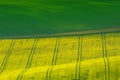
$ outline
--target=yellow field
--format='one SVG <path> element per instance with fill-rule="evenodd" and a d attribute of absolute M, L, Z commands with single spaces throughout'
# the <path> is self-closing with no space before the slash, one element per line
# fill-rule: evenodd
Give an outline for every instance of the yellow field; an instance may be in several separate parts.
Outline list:
<path fill-rule="evenodd" d="M 43 38 L 23 39 L 1 39 L 0 42 L 0 80 L 120 80 L 120 34 L 119 32 L 117 33 L 97 34 L 92 35 L 74 36 L 55 37 L 49 38 Z"/>

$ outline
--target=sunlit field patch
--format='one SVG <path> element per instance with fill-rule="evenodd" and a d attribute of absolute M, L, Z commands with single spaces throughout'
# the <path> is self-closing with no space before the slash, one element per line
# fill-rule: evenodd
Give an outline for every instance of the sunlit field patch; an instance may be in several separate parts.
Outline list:
<path fill-rule="evenodd" d="M 120 32 L 115 32 L 117 33 L 96 34 L 88 35 L 76 36 L 52 37 L 46 38 L 16 39 L 1 39 L 0 42 L 0 80 L 120 80 L 120 69 L 119 71 L 120 63 Z"/>

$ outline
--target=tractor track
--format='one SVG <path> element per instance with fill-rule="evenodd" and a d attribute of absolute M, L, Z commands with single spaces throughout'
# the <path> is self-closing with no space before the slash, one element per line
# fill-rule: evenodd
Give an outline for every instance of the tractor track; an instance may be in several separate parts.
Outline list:
<path fill-rule="evenodd" d="M 35 39 L 33 45 L 29 56 L 27 62 L 25 69 L 18 75 L 17 80 L 22 80 L 22 78 L 25 72 L 27 72 L 29 69 L 30 68 L 33 57 L 34 53 L 36 49 L 37 48 L 35 48 L 38 41 L 38 39 Z"/>
<path fill-rule="evenodd" d="M 106 48 L 106 41 L 105 34 L 100 35 L 102 36 L 102 51 L 104 63 L 105 71 L 105 80 L 111 80 L 109 79 L 110 75 L 110 70 L 109 72 L 110 68 L 109 70 L 110 66 L 109 68 L 109 62 Z"/>
<path fill-rule="evenodd" d="M 2 64 L 0 68 L 0 74 L 3 72 L 6 66 L 6 64 L 10 55 L 10 54 L 12 51 L 13 47 L 15 43 L 15 41 L 13 39 L 10 44 L 9 48 L 3 60 Z"/>
<path fill-rule="evenodd" d="M 75 80 L 80 80 L 80 68 L 82 57 L 82 36 L 79 36 L 78 39 L 78 53 L 77 58 L 76 67 Z"/>
<path fill-rule="evenodd" d="M 52 60 L 52 64 L 51 65 L 48 69 L 46 75 L 46 80 L 52 80 L 51 77 L 52 71 L 54 67 L 54 65 L 56 65 L 57 56 L 58 54 L 58 50 L 60 42 L 60 38 L 57 38 L 55 45 L 54 52 Z"/>

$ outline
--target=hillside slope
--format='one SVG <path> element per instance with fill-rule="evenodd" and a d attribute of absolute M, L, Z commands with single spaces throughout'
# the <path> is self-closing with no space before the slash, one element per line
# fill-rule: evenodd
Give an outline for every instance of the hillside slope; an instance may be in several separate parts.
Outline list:
<path fill-rule="evenodd" d="M 36 35 L 40 34 L 44 35 L 45 34 L 53 34 L 69 32 L 74 32 L 90 30 L 106 29 L 111 28 L 119 28 L 120 26 L 120 0 L 0 0 L 0 37 L 21 36 Z"/>
<path fill-rule="evenodd" d="M 120 63 L 120 33 L 118 32 L 116 33 L 96 34 L 93 35 L 75 36 L 54 37 L 50 38 L 43 38 L 23 39 L 1 39 L 0 42 L 0 80 L 120 80 L 120 69 L 119 71 Z"/>

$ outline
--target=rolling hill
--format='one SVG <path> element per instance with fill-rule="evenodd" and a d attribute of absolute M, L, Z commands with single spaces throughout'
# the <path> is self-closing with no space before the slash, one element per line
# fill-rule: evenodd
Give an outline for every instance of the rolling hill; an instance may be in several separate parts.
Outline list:
<path fill-rule="evenodd" d="M 0 0 L 0 37 L 18 36 L 23 35 L 27 36 L 28 35 L 48 34 L 52 34 L 70 32 L 83 31 L 97 29 L 115 28 L 115 27 L 119 28 L 120 26 L 120 1 L 118 0 L 19 0 Z"/>
<path fill-rule="evenodd" d="M 119 70 L 120 64 L 120 35 L 119 31 L 114 33 L 96 34 L 75 36 L 71 36 L 51 37 L 40 38 L 12 39 L 0 39 L 0 80 L 120 80 L 120 68 Z"/>

